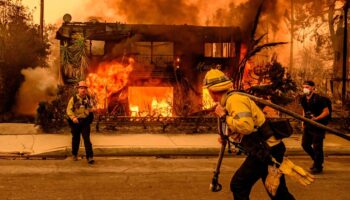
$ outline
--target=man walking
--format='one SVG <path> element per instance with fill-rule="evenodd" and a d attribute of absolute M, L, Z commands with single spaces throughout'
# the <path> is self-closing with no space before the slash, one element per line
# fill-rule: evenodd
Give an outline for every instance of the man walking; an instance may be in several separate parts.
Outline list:
<path fill-rule="evenodd" d="M 92 108 L 92 102 L 88 93 L 87 89 L 87 85 L 85 81 L 80 81 L 77 87 L 78 93 L 71 97 L 67 106 L 66 112 L 68 116 L 68 121 L 71 128 L 72 138 L 72 150 L 73 160 L 78 161 L 78 154 L 80 142 L 80 134 L 83 137 L 86 154 L 86 159 L 89 164 L 94 164 L 93 154 L 93 150 L 92 145 L 90 139 L 90 125 L 93 119 L 93 114 L 91 110 Z"/>
<path fill-rule="evenodd" d="M 319 95 L 315 93 L 315 83 L 312 81 L 305 81 L 303 84 L 303 92 L 304 94 L 301 99 L 301 104 L 303 108 L 303 115 L 307 118 L 311 119 L 322 124 L 327 125 L 328 123 L 328 116 L 330 115 L 330 111 L 327 104 L 326 98 Z M 302 141 L 302 146 L 304 150 L 313 160 L 313 164 L 310 169 L 311 173 L 315 174 L 322 173 L 323 169 L 324 156 L 323 151 L 323 141 L 325 137 L 325 130 L 312 125 L 308 123 L 303 124 L 304 131 Z"/>

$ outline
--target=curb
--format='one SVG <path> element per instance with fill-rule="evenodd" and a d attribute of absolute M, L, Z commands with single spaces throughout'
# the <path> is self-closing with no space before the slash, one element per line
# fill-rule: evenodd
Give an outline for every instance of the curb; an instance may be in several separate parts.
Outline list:
<path fill-rule="evenodd" d="M 207 148 L 203 148 L 195 147 L 191 148 L 185 147 L 172 148 L 154 147 L 128 147 L 108 148 L 104 148 L 98 147 L 94 149 L 94 155 L 97 157 L 102 157 L 135 156 L 186 156 L 218 156 L 220 148 L 211 147 Z M 71 148 L 64 148 L 48 152 L 37 153 L 21 152 L 0 152 L 0 157 L 59 157 L 67 157 L 71 156 Z M 350 148 L 325 148 L 324 151 L 325 156 L 350 156 Z M 302 149 L 298 148 L 287 148 L 286 156 L 303 156 L 307 155 Z M 82 147 L 79 152 L 80 155 L 85 155 L 84 149 Z M 236 156 L 234 153 L 230 155 L 225 151 L 225 155 L 230 156 Z"/>

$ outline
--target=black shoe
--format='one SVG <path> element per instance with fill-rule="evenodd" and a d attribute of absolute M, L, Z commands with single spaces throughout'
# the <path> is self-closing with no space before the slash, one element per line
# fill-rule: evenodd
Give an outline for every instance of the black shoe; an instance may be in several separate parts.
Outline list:
<path fill-rule="evenodd" d="M 311 169 L 311 174 L 320 174 L 324 171 L 323 170 L 322 168 L 317 168 L 315 167 Z"/>
<path fill-rule="evenodd" d="M 88 164 L 94 164 L 95 162 L 93 158 L 88 158 L 87 160 Z"/>
<path fill-rule="evenodd" d="M 309 169 L 312 171 L 315 167 L 315 164 L 312 164 Z"/>
<path fill-rule="evenodd" d="M 73 162 L 74 161 L 78 161 L 78 156 L 74 155 L 72 157 Z"/>

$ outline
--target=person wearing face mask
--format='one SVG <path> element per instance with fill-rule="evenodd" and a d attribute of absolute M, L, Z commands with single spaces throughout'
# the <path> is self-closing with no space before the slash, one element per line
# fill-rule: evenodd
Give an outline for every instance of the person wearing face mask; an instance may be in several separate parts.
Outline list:
<path fill-rule="evenodd" d="M 323 141 L 325 137 L 325 130 L 319 128 L 308 123 L 304 123 L 303 126 L 304 131 L 302 139 L 302 146 L 305 152 L 312 158 L 313 162 L 312 166 L 310 168 L 311 173 L 315 174 L 322 173 L 323 169 L 324 156 L 323 153 Z M 301 98 L 301 104 L 303 108 L 303 115 L 307 118 L 311 119 L 322 124 L 327 125 L 328 123 L 328 116 L 330 115 L 330 111 L 328 107 L 327 102 L 325 98 L 315 93 L 315 83 L 312 81 L 305 81 L 303 84 L 303 92 L 304 94 Z"/>

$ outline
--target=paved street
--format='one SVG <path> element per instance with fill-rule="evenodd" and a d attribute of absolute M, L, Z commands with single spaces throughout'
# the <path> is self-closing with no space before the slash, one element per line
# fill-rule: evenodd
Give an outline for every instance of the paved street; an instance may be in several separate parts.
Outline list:
<path fill-rule="evenodd" d="M 233 158 L 226 158 L 223 163 L 220 179 L 224 189 L 218 193 L 209 192 L 209 187 L 216 161 L 215 157 L 169 158 L 141 157 L 98 157 L 94 166 L 88 166 L 85 160 L 73 161 L 69 159 L 61 160 L 17 160 L 0 160 L 0 199 L 13 200 L 41 200 L 45 200 L 96 199 L 106 200 L 113 199 L 129 200 L 180 199 L 188 200 L 207 199 L 232 199 L 229 189 L 229 183 L 232 172 L 243 162 L 243 157 Z M 315 183 L 308 187 L 303 187 L 287 177 L 287 181 L 290 190 L 298 200 L 307 200 L 311 199 L 324 200 L 340 200 L 349 199 L 350 181 L 350 157 L 327 157 L 324 175 L 318 175 Z M 261 200 L 268 199 L 260 180 L 253 189 L 251 199 Z M 289 157 L 298 164 L 306 168 L 311 164 L 308 157 Z"/>

